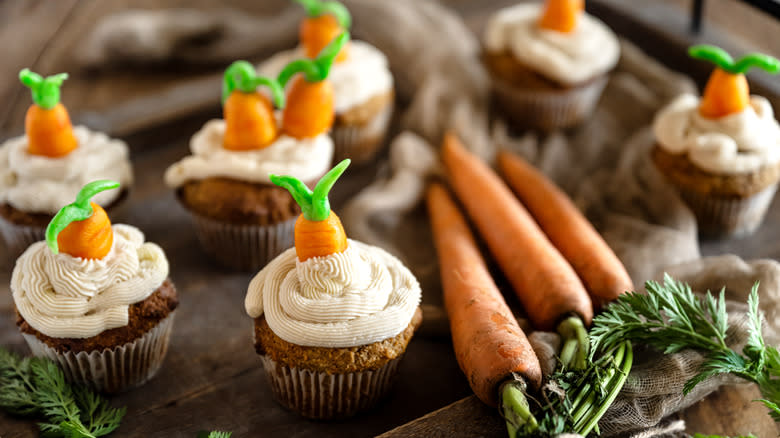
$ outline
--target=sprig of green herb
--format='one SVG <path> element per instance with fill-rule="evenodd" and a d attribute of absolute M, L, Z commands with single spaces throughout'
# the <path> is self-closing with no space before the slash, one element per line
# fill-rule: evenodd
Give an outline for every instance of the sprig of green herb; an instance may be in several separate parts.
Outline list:
<path fill-rule="evenodd" d="M 81 438 L 95 438 L 106 435 L 118 428 L 126 412 L 126 408 L 112 408 L 105 399 L 86 387 L 69 384 L 60 368 L 52 361 L 41 358 L 23 358 L 0 347 L 0 407 L 11 414 L 44 418 L 42 422 L 38 423 L 43 436 L 52 437 Z"/>
<path fill-rule="evenodd" d="M 232 432 L 219 431 L 213 431 L 209 432 L 205 431 L 199 431 L 196 436 L 196 438 L 230 438 L 232 434 Z"/>
<path fill-rule="evenodd" d="M 669 354 L 685 349 L 696 349 L 707 355 L 697 374 L 685 384 L 683 392 L 687 394 L 697 385 L 710 377 L 721 374 L 731 374 L 757 384 L 764 398 L 760 401 L 769 408 L 774 418 L 780 421 L 780 354 L 776 348 L 766 345 L 762 335 L 763 316 L 759 310 L 758 283 L 753 286 L 748 301 L 748 335 L 746 344 L 740 353 L 732 349 L 726 343 L 729 326 L 725 302 L 725 289 L 721 290 L 717 298 L 709 291 L 702 297 L 696 296 L 688 285 L 665 275 L 663 284 L 651 281 L 646 283 L 647 294 L 631 293 L 625 294 L 609 305 L 603 313 L 594 319 L 591 337 L 592 351 L 605 351 L 624 341 L 645 344 Z"/>

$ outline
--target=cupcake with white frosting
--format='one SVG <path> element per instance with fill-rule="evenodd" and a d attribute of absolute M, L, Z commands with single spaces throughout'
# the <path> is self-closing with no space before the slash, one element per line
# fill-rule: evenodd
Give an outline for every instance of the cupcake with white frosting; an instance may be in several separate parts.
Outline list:
<path fill-rule="evenodd" d="M 206 251 L 222 264 L 236 269 L 253 270 L 261 267 L 292 244 L 292 230 L 300 209 L 287 192 L 271 183 L 269 175 L 273 173 L 289 174 L 308 182 L 314 182 L 328 170 L 333 156 L 333 142 L 328 133 L 333 121 L 333 89 L 327 78 L 332 61 L 349 38 L 349 34 L 343 34 L 313 60 L 301 59 L 290 62 L 280 75 L 280 80 L 256 75 L 254 68 L 246 61 L 236 61 L 225 72 L 223 95 L 224 119 L 210 121 L 193 136 L 190 145 L 192 154 L 169 167 L 165 174 L 165 183 L 176 190 L 178 200 L 192 214 L 198 238 Z M 269 87 L 270 97 L 257 89 L 261 86 Z M 282 86 L 289 83 L 286 96 Z M 283 110 L 275 111 L 274 106 Z"/>
<path fill-rule="evenodd" d="M 347 238 L 337 216 L 330 210 L 327 193 L 350 162 L 346 159 L 323 177 L 312 192 L 293 177 L 272 177 L 273 182 L 290 190 L 303 211 L 295 226 L 295 246 L 281 254 L 258 273 L 250 282 L 245 301 L 246 312 L 255 320 L 255 346 L 268 375 L 273 393 L 282 405 L 308 418 L 327 419 L 348 417 L 371 406 L 387 392 L 408 344 L 422 319 L 420 308 L 421 291 L 418 281 L 399 260 L 381 249 Z"/>
<path fill-rule="evenodd" d="M 73 127 L 66 109 L 60 101 L 59 88 L 68 75 L 64 73 L 44 78 L 26 69 L 19 73 L 22 83 L 31 89 L 34 103 L 29 108 L 26 118 L 26 132 L 24 136 L 12 138 L 0 145 L 0 232 L 12 253 L 20 253 L 32 243 L 43 239 L 46 226 L 60 208 L 72 200 L 84 184 L 97 179 L 109 179 L 120 181 L 124 190 L 101 193 L 94 198 L 96 203 L 111 210 L 127 197 L 127 189 L 132 183 L 132 172 L 127 145 L 123 142 L 81 126 Z"/>
<path fill-rule="evenodd" d="M 693 46 L 689 52 L 694 57 L 711 61 L 717 65 L 707 84 L 702 97 L 686 94 L 680 96 L 657 114 L 653 126 L 656 142 L 651 154 L 657 167 L 677 189 L 696 215 L 700 231 L 706 235 L 740 235 L 749 234 L 759 227 L 780 181 L 780 128 L 769 102 L 763 97 L 750 94 L 744 72 L 752 66 L 758 66 L 775 73 L 780 72 L 780 61 L 765 55 L 751 54 L 736 62 L 725 52 L 715 46 Z"/>
<path fill-rule="evenodd" d="M 354 163 L 367 162 L 376 156 L 384 141 L 394 109 L 394 82 L 385 55 L 375 47 L 365 42 L 353 40 L 343 48 L 335 60 L 328 79 L 333 84 L 335 99 L 335 117 L 331 133 L 335 146 L 335 162 L 349 157 Z M 278 74 L 287 63 L 302 56 L 313 57 L 334 37 L 350 28 L 351 17 L 346 7 L 336 1 L 308 0 L 297 0 L 305 8 L 306 16 L 300 27 L 300 47 L 276 54 L 257 67 L 261 73 L 272 76 Z"/>
<path fill-rule="evenodd" d="M 90 199 L 97 194 L 119 187 L 118 182 L 103 180 L 87 184 L 78 194 L 75 202 L 62 208 L 51 222 L 46 231 L 47 240 L 34 243 L 18 258 L 11 277 L 11 289 L 17 313 L 17 324 L 34 355 L 47 357 L 58 363 L 70 380 L 90 385 L 101 392 L 118 392 L 141 384 L 152 378 L 159 369 L 166 354 L 178 299 L 176 291 L 168 276 L 169 264 L 160 246 L 144 241 L 144 235 L 136 228 L 126 225 L 112 225 L 105 211 Z"/>
<path fill-rule="evenodd" d="M 620 53 L 618 38 L 603 22 L 584 12 L 584 0 L 547 0 L 545 5 L 534 3 L 522 3 L 500 10 L 489 20 L 483 38 L 483 61 L 492 78 L 495 100 L 513 121 L 524 127 L 546 131 L 574 126 L 585 120 L 595 107 L 608 80 L 608 74 L 618 62 Z"/>

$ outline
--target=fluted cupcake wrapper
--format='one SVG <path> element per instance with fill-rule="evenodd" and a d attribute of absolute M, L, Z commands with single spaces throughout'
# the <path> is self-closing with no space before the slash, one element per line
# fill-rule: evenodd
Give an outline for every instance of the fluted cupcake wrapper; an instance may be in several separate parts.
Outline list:
<path fill-rule="evenodd" d="M 81 384 L 85 384 L 102 393 L 115 393 L 124 391 L 143 384 L 155 376 L 160 368 L 167 352 L 174 319 L 174 311 L 151 330 L 131 343 L 100 351 L 80 352 L 60 352 L 41 341 L 35 335 L 24 333 L 22 334 L 34 356 L 49 358 L 59 365 L 68 380 Z"/>
<path fill-rule="evenodd" d="M 575 126 L 588 118 L 595 108 L 608 81 L 607 75 L 603 75 L 585 84 L 567 89 L 555 90 L 526 89 L 517 87 L 497 77 L 492 78 L 494 96 L 498 104 L 510 119 L 523 127 L 547 131 Z"/>
<path fill-rule="evenodd" d="M 294 228 L 297 218 L 294 217 L 279 223 L 265 226 L 255 225 L 237 225 L 216 221 L 191 212 L 197 237 L 205 251 L 220 263 L 230 268 L 250 271 L 260 269 L 283 251 L 293 246 L 294 242 Z"/>
<path fill-rule="evenodd" d="M 45 239 L 45 227 L 41 227 L 16 224 L 0 216 L 0 232 L 10 255 L 15 255 L 21 254 L 27 247 L 34 243 Z"/>
<path fill-rule="evenodd" d="M 392 385 L 393 378 L 397 373 L 401 357 L 395 358 L 376 370 L 337 374 L 332 374 L 289 367 L 275 361 L 266 355 L 262 355 L 261 359 L 275 397 L 281 405 L 307 418 L 316 419 L 335 419 L 349 417 L 372 406 L 388 392 Z"/>
<path fill-rule="evenodd" d="M 378 153 L 387 133 L 393 113 L 394 106 L 392 102 L 387 105 L 365 124 L 361 125 L 334 125 L 331 134 L 334 144 L 334 162 L 338 162 L 349 157 L 355 165 L 367 162 L 374 158 Z"/>
<path fill-rule="evenodd" d="M 761 224 L 778 187 L 776 183 L 747 198 L 727 198 L 701 194 L 695 191 L 677 187 L 681 196 L 696 216 L 699 230 L 701 234 L 712 237 L 743 236 L 753 233 Z"/>

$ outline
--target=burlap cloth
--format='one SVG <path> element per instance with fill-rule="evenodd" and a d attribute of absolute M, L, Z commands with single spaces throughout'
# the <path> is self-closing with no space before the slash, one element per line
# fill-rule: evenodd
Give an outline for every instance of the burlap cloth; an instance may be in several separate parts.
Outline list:
<path fill-rule="evenodd" d="M 388 57 L 401 102 L 408 102 L 399 119 L 402 132 L 391 142 L 389 155 L 374 183 L 353 198 L 340 214 L 351 237 L 388 248 L 406 261 L 425 285 L 425 294 L 440 294 L 435 259 L 413 253 L 433 254 L 431 250 L 399 241 L 399 235 L 413 235 L 417 242 L 430 242 L 425 220 L 412 221 L 414 233 L 398 233 L 409 215 L 420 214 L 419 205 L 427 178 L 440 172 L 436 148 L 445 130 L 454 130 L 469 148 L 490 162 L 498 148 L 505 147 L 523 154 L 566 190 L 594 223 L 624 263 L 637 286 L 667 271 L 701 291 L 726 287 L 732 321 L 739 327 L 748 291 L 755 281 L 760 280 L 761 306 L 767 317 L 766 340 L 775 345 L 780 338 L 778 312 L 780 288 L 780 265 L 773 260 L 744 261 L 735 256 L 701 258 L 694 216 L 654 168 L 647 153 L 654 140 L 648 127 L 659 108 L 683 91 L 696 91 L 690 79 L 668 70 L 628 43 L 622 42 L 622 57 L 590 122 L 575 130 L 539 138 L 531 134 L 514 138 L 500 119 L 489 115 L 489 79 L 478 61 L 479 41 L 456 14 L 430 1 L 402 0 L 391 1 L 345 0 L 354 17 L 353 35 L 379 47 Z M 105 19 L 87 39 L 84 61 L 91 65 L 171 59 L 187 62 L 222 62 L 250 54 L 288 46 L 294 40 L 300 13 L 288 10 L 273 18 L 251 18 L 229 11 L 198 12 L 190 10 L 125 13 Z M 605 436 L 630 435 L 637 437 L 671 436 L 685 428 L 679 421 L 656 427 L 663 418 L 694 403 L 732 379 L 715 378 L 698 386 L 692 393 L 682 398 L 682 386 L 703 360 L 698 352 L 684 352 L 650 360 L 639 351 L 625 389 L 600 424 Z M 543 362 L 551 363 L 555 335 L 535 333 L 531 337 Z M 207 33 L 212 36 L 208 45 L 199 40 L 196 51 L 186 45 Z M 730 339 L 738 347 L 745 332 L 738 328 Z"/>

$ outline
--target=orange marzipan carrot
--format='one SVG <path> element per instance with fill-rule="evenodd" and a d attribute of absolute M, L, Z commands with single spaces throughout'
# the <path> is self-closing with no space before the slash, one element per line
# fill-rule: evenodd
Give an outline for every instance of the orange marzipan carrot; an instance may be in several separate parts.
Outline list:
<path fill-rule="evenodd" d="M 113 243 L 113 231 L 110 220 L 104 209 L 96 203 L 90 201 L 93 196 L 102 191 L 118 188 L 120 183 L 109 180 L 98 180 L 87 184 L 81 189 L 74 202 L 63 207 L 54 217 L 46 229 L 46 240 L 48 245 L 54 253 L 62 252 L 72 256 L 88 259 L 101 259 L 109 253 Z"/>
<path fill-rule="evenodd" d="M 577 26 L 578 20 L 584 9 L 585 0 L 547 0 L 545 6 L 542 16 L 539 22 L 540 27 L 545 29 L 554 30 L 559 32 L 568 33 L 574 30 Z"/>
<path fill-rule="evenodd" d="M 307 17 L 302 21 L 300 26 L 299 37 L 307 57 L 312 58 L 316 57 L 322 49 L 344 30 L 336 18 L 336 17 L 330 14 L 324 14 L 317 17 Z M 336 57 L 334 62 L 339 63 L 345 61 L 349 55 L 349 46 L 347 43 L 340 51 Z"/>
<path fill-rule="evenodd" d="M 28 150 L 30 154 L 55 158 L 65 156 L 75 149 L 78 145 L 67 109 L 60 101 L 60 87 L 63 81 L 67 78 L 67 74 L 63 73 L 44 78 L 28 69 L 23 69 L 19 74 L 20 81 L 31 90 L 34 103 L 28 109 L 25 119 L 25 130 L 28 140 Z"/>
<path fill-rule="evenodd" d="M 465 149 L 455 135 L 448 133 L 444 139 L 442 158 L 454 191 L 463 204 L 502 270 L 507 277 L 536 329 L 550 330 L 567 315 L 573 313 L 579 316 L 586 325 L 590 325 L 593 315 L 592 303 L 582 283 L 574 270 L 548 239 L 531 216 L 497 174 L 478 158 Z"/>
<path fill-rule="evenodd" d="M 542 376 L 540 364 L 531 346 L 489 273 L 464 218 L 443 186 L 434 182 L 427 191 L 427 205 L 439 260 L 445 306 L 450 322 L 454 350 L 461 369 L 467 377 L 471 388 L 482 401 L 492 406 L 497 406 L 499 385 L 512 377 L 512 373 L 519 373 L 535 388 L 540 387 Z"/>
<path fill-rule="evenodd" d="M 347 237 L 339 218 L 330 208 L 328 193 L 337 180 L 350 164 L 350 159 L 345 159 L 338 164 L 323 176 L 312 191 L 299 179 L 289 176 L 270 175 L 271 182 L 288 190 L 303 212 L 296 221 L 294 235 L 297 258 L 302 262 L 314 257 L 320 257 L 343 252 L 347 249 L 348 245 Z"/>
<path fill-rule="evenodd" d="M 530 212 L 547 236 L 576 271 L 595 303 L 599 305 L 615 299 L 624 292 L 634 290 L 631 278 L 623 265 L 605 241 L 564 192 L 545 176 L 521 158 L 506 151 L 500 151 L 498 155 L 498 167 L 504 178 L 523 204 Z"/>
<path fill-rule="evenodd" d="M 288 103 L 283 111 L 283 127 L 286 134 L 299 139 L 315 137 L 320 134 L 328 131 L 333 123 L 334 117 L 334 92 L 332 84 L 326 80 L 318 82 L 308 82 L 303 76 L 299 76 L 294 79 L 288 91 L 287 96 Z"/>

